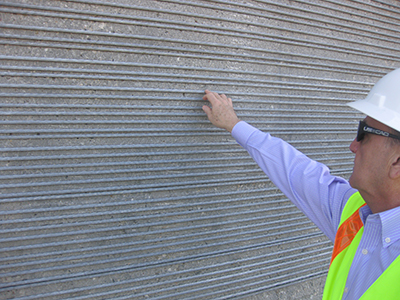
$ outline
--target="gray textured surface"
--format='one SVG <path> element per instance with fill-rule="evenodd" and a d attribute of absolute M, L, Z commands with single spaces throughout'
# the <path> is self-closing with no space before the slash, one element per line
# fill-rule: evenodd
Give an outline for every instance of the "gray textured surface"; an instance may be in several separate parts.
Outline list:
<path fill-rule="evenodd" d="M 247 295 L 240 299 L 253 300 L 270 300 L 293 299 L 297 299 L 318 300 L 322 298 L 323 290 L 325 282 L 326 277 L 322 276 L 303 281 L 298 283 L 286 286 L 282 288 L 277 288 L 264 292 L 258 293 L 254 295 Z"/>
<path fill-rule="evenodd" d="M 348 149 L 360 116 L 345 105 L 349 101 L 362 98 L 378 78 L 399 65 L 399 1 L 178 1 L 32 1 L 15 0 L 1 4 L 0 93 L 1 100 L 0 213 L 0 299 L 207 299 L 230 298 L 257 299 L 320 299 L 332 245 L 276 188 L 228 134 L 211 126 L 201 109 L 203 92 L 206 88 L 225 93 L 233 98 L 240 118 L 287 140 L 311 157 L 327 164 L 336 175 L 347 177 L 351 174 L 353 157 Z"/>

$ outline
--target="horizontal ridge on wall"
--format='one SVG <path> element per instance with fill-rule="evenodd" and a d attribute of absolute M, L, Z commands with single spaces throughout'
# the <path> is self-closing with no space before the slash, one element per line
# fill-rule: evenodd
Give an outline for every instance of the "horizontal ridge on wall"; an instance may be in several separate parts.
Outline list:
<path fill-rule="evenodd" d="M 182 58 L 203 59 L 210 59 L 226 61 L 232 61 L 246 63 L 256 62 L 262 64 L 271 65 L 278 64 L 272 62 L 274 59 L 258 56 L 254 56 L 243 54 L 216 53 L 205 50 L 200 51 L 196 50 L 192 51 L 186 48 L 167 47 L 163 47 L 151 45 L 110 42 L 90 41 L 74 39 L 58 39 L 53 37 L 49 38 L 4 34 L 0 36 L 8 40 L 0 42 L 3 44 L 20 46 L 53 48 L 113 52 L 152 55 L 163 55 Z M 355 50 L 351 47 L 340 47 L 341 49 L 334 49 L 335 52 L 347 54 L 354 54 L 358 56 L 365 56 L 373 58 L 388 59 L 396 61 L 400 61 L 399 55 L 396 53 L 391 54 L 385 53 L 369 52 L 365 53 Z M 288 44 L 319 48 L 325 50 L 332 50 L 333 46 L 319 46 L 302 43 L 288 42 Z M 295 68 L 297 61 L 289 61 L 287 65 Z M 158 52 L 149 52 L 145 49 L 162 50 Z M 20 42 L 17 40 L 25 40 L 32 41 L 26 43 Z M 388 47 L 381 46 L 387 49 L 397 51 L 396 47 L 389 49 Z M 173 51 L 183 51 L 188 53 L 173 53 Z M 301 68 L 313 68 L 303 64 Z M 206 55 L 209 53 L 215 55 L 222 55 L 216 56 Z M 307 64 L 317 64 L 314 62 L 307 62 Z M 82 31 L 83 36 L 88 32 Z M 293 52 L 287 55 L 293 56 Z M 271 39 L 271 42 L 278 42 L 276 41 Z M 279 54 L 279 52 L 274 52 L 274 54 Z M 243 60 L 238 58 L 243 56 Z M 256 48 L 252 51 L 258 51 Z M 59 41 L 59 44 L 54 43 Z M 161 52 L 163 50 L 168 52 Z"/>
<path fill-rule="evenodd" d="M 125 62 L 105 61 L 96 60 L 74 59 L 47 58 L 45 57 L 25 57 L 17 56 L 13 57 L 0 55 L 0 60 L 16 61 L 16 63 L 24 61 L 52 62 L 60 63 L 83 64 L 97 65 L 116 66 L 143 67 L 156 68 L 160 70 L 164 69 L 179 70 L 204 71 L 223 73 L 236 74 L 271 76 L 277 76 L 277 73 L 255 72 L 251 70 L 225 69 L 217 69 L 206 67 L 189 67 L 173 65 L 169 65 L 142 63 Z M 360 62 L 326 58 L 307 55 L 296 54 L 296 56 L 300 57 L 325 60 L 323 62 L 318 64 L 315 62 L 307 61 L 307 65 L 304 65 L 305 61 L 297 61 L 304 69 L 314 68 L 308 65 L 317 65 L 325 67 L 328 66 L 330 71 L 335 72 L 356 73 L 366 75 L 372 75 L 377 76 L 386 74 L 385 70 L 389 70 L 391 69 L 383 65 L 369 64 L 365 62 Z M 289 78 L 294 78 L 338 82 L 360 84 L 369 84 L 366 82 L 353 82 L 346 80 L 342 80 L 338 78 L 328 78 L 320 77 L 316 78 L 307 76 L 300 76 L 292 74 L 285 74 Z M 349 65 L 367 66 L 373 68 L 377 68 L 376 70 L 362 69 L 356 69 L 348 70 Z M 267 62 L 264 62 L 273 65 L 272 58 L 267 58 L 260 56 L 254 56 Z M 325 61 L 340 62 L 344 63 L 348 66 L 339 66 L 336 64 L 328 65 Z M 279 58 L 279 65 L 283 65 L 283 58 Z M 242 56 L 239 54 L 231 53 L 232 56 Z M 257 49 L 257 51 L 268 51 L 264 49 Z M 317 70 L 326 70 L 323 68 L 315 68 Z M 293 60 L 288 60 L 288 62 L 297 62 Z M 296 65 L 290 64 L 291 67 L 296 67 Z M 241 48 L 240 45 L 234 48 Z M 228 80 L 231 78 L 224 77 Z M 223 45 L 215 45 L 220 47 Z M 224 54 L 224 56 L 229 55 L 230 54 Z M 2 67 L 7 69 L 7 66 Z M 284 53 L 278 52 L 281 54 L 286 54 Z M 277 53 L 275 50 L 273 53 Z"/>
<path fill-rule="evenodd" d="M 129 15 L 116 15 L 99 12 L 95 12 L 76 10 L 70 8 L 66 9 L 51 7 L 47 7 L 43 8 L 31 5 L 23 4 L 4 3 L 3 5 L 11 7 L 24 8 L 36 10 L 42 10 L 66 13 L 71 13 L 79 15 L 91 15 L 90 20 L 99 20 L 99 16 L 111 18 L 104 20 L 110 22 L 117 22 L 118 19 L 123 19 L 145 21 L 151 21 L 156 23 L 171 24 L 187 25 L 187 22 L 180 22 L 157 18 L 157 19 L 133 16 Z M 149 8 L 131 5 L 117 5 L 114 3 L 109 3 L 90 1 L 72 1 L 85 4 L 105 5 L 127 9 L 144 10 L 159 13 L 178 15 L 189 17 L 203 18 L 209 20 L 225 21 L 230 23 L 248 25 L 248 21 L 241 21 L 237 19 L 227 19 L 219 17 L 218 18 L 208 15 L 194 14 L 175 11 L 166 11 L 161 9 Z M 82 19 L 83 17 L 45 13 L 10 10 L 10 12 L 16 12 L 24 14 L 38 14 L 44 16 L 78 18 Z M 399 22 L 391 22 L 382 18 L 373 18 L 356 12 L 352 12 L 352 16 L 356 15 L 364 19 L 370 19 L 399 27 Z M 192 2 L 172 1 L 164 1 L 167 2 L 173 2 L 179 4 L 184 4 L 210 8 L 215 9 L 219 9 L 223 11 L 229 9 Z M 371 37 L 371 33 L 376 38 L 382 40 L 382 36 L 385 35 L 399 40 L 398 34 L 388 35 L 383 32 L 378 34 L 370 29 L 365 37 Z M 257 26 L 269 29 L 288 30 L 288 28 L 284 28 L 272 26 L 260 23 L 252 23 L 253 26 Z M 236 30 L 232 28 L 227 29 L 209 25 L 195 24 L 196 27 L 207 28 L 209 33 L 211 28 L 219 30 Z M 397 33 L 397 31 L 386 26 L 381 26 L 374 24 L 375 28 Z M 262 1 L 257 1 L 259 2 L 282 6 L 286 8 L 292 8 L 292 7 L 274 2 Z M 308 12 L 321 15 L 325 17 L 331 17 L 331 15 L 311 10 L 304 10 Z M 347 26 L 353 30 L 345 32 L 342 28 L 339 32 L 353 33 L 355 29 L 360 29 L 353 26 Z M 244 5 L 241 4 L 241 10 L 229 10 L 229 11 L 242 14 Z M 313 36 L 326 37 L 307 31 L 307 35 Z M 272 18 L 271 15 L 257 14 L 257 16 L 265 18 L 265 17 Z M 399 21 L 400 19 L 394 16 L 390 16 L 386 14 L 384 17 L 389 17 Z M 342 27 L 346 26 L 342 23 L 336 23 L 330 22 L 330 23 Z M 331 10 L 334 8 L 315 4 L 312 5 L 323 7 Z M 303 33 L 303 32 L 292 29 L 289 30 L 294 33 Z M 348 19 L 336 16 L 336 19 L 340 19 L 344 21 L 348 21 Z M 329 22 L 327 20 L 320 19 L 319 21 L 325 24 Z M 358 22 L 353 19 L 352 22 L 365 25 L 365 22 Z M 272 11 L 281 15 L 286 15 L 281 11 Z M 308 18 L 307 21 L 316 21 L 316 18 Z M 253 9 L 263 9 L 260 7 L 250 7 Z M 249 12 L 247 10 L 245 14 L 256 15 Z M 377 14 L 373 11 L 367 11 L 375 15 Z M 236 31 L 242 33 L 247 31 L 237 30 Z M 338 39 L 338 37 L 332 36 L 331 39 Z M 225 4 L 231 5 L 231 3 L 224 1 Z M 300 24 L 297 20 L 294 24 Z M 299 18 L 299 15 L 294 15 L 295 17 Z M 303 24 L 310 26 L 310 23 Z M 342 13 L 344 11 L 336 9 Z M 355 9 L 359 11 L 360 7 Z M 281 21 L 281 18 L 275 18 Z M 285 14 L 292 16 L 293 14 Z M 151 24 L 146 25 L 151 26 Z"/>
<path fill-rule="evenodd" d="M 237 35 L 238 32 L 245 38 L 268 40 L 275 42 L 311 46 L 314 48 L 329 49 L 335 49 L 334 51 L 350 53 L 357 53 L 357 55 L 361 55 L 381 58 L 385 57 L 395 59 L 399 58 L 396 47 L 391 48 L 378 44 L 373 45 L 369 44 L 362 44 L 395 51 L 393 54 L 385 53 L 377 54 L 370 52 L 367 53 L 360 50 L 355 50 L 353 45 L 358 44 L 363 42 L 355 40 L 350 41 L 352 46 L 348 47 L 336 45 L 316 42 L 311 40 L 304 42 L 303 39 L 293 39 L 287 41 L 280 36 L 275 36 L 259 32 L 249 34 L 249 31 L 235 29 L 235 31 L 231 33 L 228 32 L 234 30 L 233 27 L 229 28 L 207 25 L 202 25 L 198 23 L 194 23 L 189 28 L 188 22 L 179 22 L 167 20 L 154 19 L 133 17 L 128 15 L 120 16 L 110 15 L 111 19 L 100 19 L 97 15 L 102 13 L 96 13 L 95 17 L 86 17 L 90 21 L 99 21 L 123 23 L 123 24 L 140 25 L 140 22 L 151 21 L 157 23 L 162 23 L 164 28 L 178 29 L 196 31 L 211 34 Z M 65 10 L 46 6 L 45 10 L 52 10 L 75 13 L 76 15 L 50 13 L 18 10 L 0 8 L 0 11 L 12 13 L 35 15 L 54 17 L 62 17 L 80 19 L 85 19 L 79 14 L 85 14 L 85 12 L 71 9 Z M 34 6 L 7 3 L 8 6 L 20 6 L 32 9 L 42 9 Z M 135 18 L 139 21 L 119 21 L 114 18 Z M 230 23 L 239 21 L 229 19 L 225 20 L 218 18 L 219 21 L 226 21 Z M 142 25 L 151 26 L 162 26 L 160 25 L 147 22 Z M 79 41 L 75 40 L 74 43 L 91 43 L 91 41 Z M 278 27 L 274 28 L 269 29 L 285 30 L 285 28 Z M 338 37 L 332 36 L 328 40 L 336 39 L 340 40 Z M 312 36 L 313 32 L 307 32 L 306 36 Z M 257 23 L 252 26 L 265 26 L 265 25 Z M 387 26 L 380 29 L 390 30 Z M 348 39 L 341 39 L 345 42 L 350 42 Z M 95 45 L 99 41 L 92 41 Z M 81 32 L 86 35 L 90 32 Z M 321 38 L 327 38 L 323 35 L 320 35 Z M 168 25 L 171 23 L 181 25 Z M 118 36 L 115 32 L 112 36 Z M 200 17 L 197 14 L 192 16 Z M 293 33 L 293 28 L 289 30 Z M 124 45 L 129 47 L 129 43 Z M 204 16 L 206 19 L 210 16 Z M 301 30 L 299 33 L 304 34 Z M 398 39 L 400 37 L 394 36 Z M 26 37 L 31 39 L 33 37 Z M 244 24 L 248 24 L 246 21 Z M 59 32 L 61 29 L 57 29 Z"/>
<path fill-rule="evenodd" d="M 129 271 L 130 269 L 137 268 L 150 268 L 160 263 L 148 263 L 143 265 L 123 267 L 119 268 L 119 272 Z M 289 252 L 293 252 L 299 250 L 310 248 L 317 245 L 309 245 L 306 247 L 300 247 L 289 250 Z M 328 241 L 322 244 L 329 246 L 324 249 L 322 249 L 322 251 L 326 250 L 327 251 L 325 255 L 332 250 L 330 246 Z M 289 239 L 287 240 L 279 240 L 275 242 L 278 243 L 278 242 L 283 244 L 293 242 Z M 196 257 L 184 258 L 179 259 L 181 260 L 192 259 L 190 260 L 197 259 L 201 259 L 201 255 Z M 299 237 L 299 240 L 303 240 L 309 238 L 309 237 L 313 235 L 307 235 L 309 236 L 303 236 Z M 243 251 L 247 251 L 250 249 L 246 248 L 244 249 L 236 249 L 234 250 L 238 252 Z M 268 244 L 254 246 L 254 248 L 264 247 L 272 243 L 268 243 Z M 266 258 L 264 257 L 254 257 L 245 260 L 255 260 L 261 258 Z M 226 253 L 224 253 L 210 253 L 206 255 L 222 255 Z M 96 273 L 99 274 L 106 273 L 112 270 L 105 270 L 101 272 Z M 273 254 L 269 254 L 266 256 L 278 255 L 282 253 L 275 253 Z M 31 282 L 35 282 L 40 283 L 41 280 L 35 280 L 35 279 Z M 315 233 L 314 235 L 319 235 L 321 234 Z M 262 261 L 261 264 L 265 264 L 265 260 L 264 263 Z M 283 262 L 283 259 L 278 260 Z M 79 275 L 77 276 L 83 276 L 83 274 Z"/>

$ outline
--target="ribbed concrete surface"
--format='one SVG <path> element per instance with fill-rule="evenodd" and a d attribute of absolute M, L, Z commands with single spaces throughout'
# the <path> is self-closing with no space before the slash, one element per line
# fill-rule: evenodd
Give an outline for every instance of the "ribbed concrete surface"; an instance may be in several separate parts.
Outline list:
<path fill-rule="evenodd" d="M 400 9 L 398 1 L 123 1 L 16 1 L 1 2 L 0 103 L 1 120 L 0 193 L 0 299 L 221 299 L 232 298 L 255 299 L 320 298 L 332 244 L 276 188 L 228 134 L 211 126 L 201 109 L 203 92 L 206 88 L 225 93 L 233 98 L 240 118 L 287 140 L 311 157 L 327 164 L 335 174 L 346 177 L 351 173 L 353 157 L 347 148 L 354 136 L 359 116 L 344 103 L 364 97 L 374 82 L 384 74 L 400 65 L 399 49 Z"/>

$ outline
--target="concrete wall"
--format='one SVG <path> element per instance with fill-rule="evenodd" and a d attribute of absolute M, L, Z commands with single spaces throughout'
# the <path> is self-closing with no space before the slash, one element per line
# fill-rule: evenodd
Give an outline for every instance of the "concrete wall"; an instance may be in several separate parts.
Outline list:
<path fill-rule="evenodd" d="M 379 77 L 400 65 L 399 47 L 400 9 L 398 1 L 318 1 L 257 1 L 173 1 L 139 0 L 81 1 L 12 0 L 1 4 L 1 63 L 0 250 L 0 299 L 320 299 L 330 258 L 331 243 L 270 181 L 227 133 L 211 126 L 201 109 L 205 88 L 228 94 L 232 98 L 240 118 L 291 143 L 311 157 L 328 165 L 334 174 L 347 178 L 351 174 L 353 157 L 348 148 L 361 115 L 344 105 L 350 101 L 363 98 Z"/>

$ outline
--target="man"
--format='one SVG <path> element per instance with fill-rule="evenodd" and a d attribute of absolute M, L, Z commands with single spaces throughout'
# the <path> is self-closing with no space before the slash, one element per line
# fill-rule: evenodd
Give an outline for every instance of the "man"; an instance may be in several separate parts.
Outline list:
<path fill-rule="evenodd" d="M 206 90 L 203 99 L 210 101 L 211 107 L 204 105 L 203 109 L 211 123 L 230 132 L 240 145 L 244 147 L 263 170 L 291 201 L 309 217 L 334 243 L 334 247 L 323 299 L 400 299 L 400 255 L 400 68 L 383 77 L 373 88 L 366 99 L 348 104 L 368 116 L 360 122 L 356 139 L 350 144 L 350 149 L 355 155 L 353 172 L 349 181 L 331 175 L 327 167 L 310 159 L 282 140 L 262 132 L 243 121 L 239 120 L 235 112 L 230 98 Z"/>

